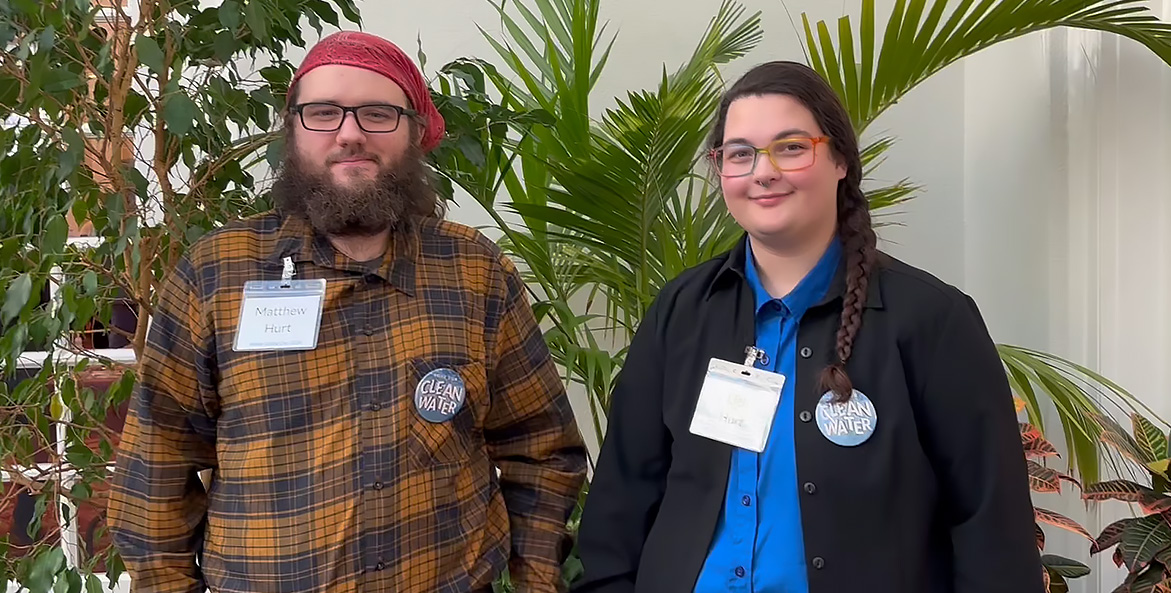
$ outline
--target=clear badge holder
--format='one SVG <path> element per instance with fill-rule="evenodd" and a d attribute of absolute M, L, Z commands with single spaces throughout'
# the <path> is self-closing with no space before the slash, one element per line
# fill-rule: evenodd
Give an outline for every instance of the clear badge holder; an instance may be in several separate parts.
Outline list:
<path fill-rule="evenodd" d="M 244 288 L 233 351 L 311 350 L 316 348 L 326 290 L 326 279 L 294 280 L 295 268 L 291 258 L 285 257 L 281 281 L 246 281 Z"/>
<path fill-rule="evenodd" d="M 710 361 L 690 428 L 692 433 L 758 453 L 763 451 L 767 442 L 785 379 L 783 375 L 753 367 L 754 361 L 764 356 L 762 351 L 750 346 L 744 365 L 713 358 Z"/>

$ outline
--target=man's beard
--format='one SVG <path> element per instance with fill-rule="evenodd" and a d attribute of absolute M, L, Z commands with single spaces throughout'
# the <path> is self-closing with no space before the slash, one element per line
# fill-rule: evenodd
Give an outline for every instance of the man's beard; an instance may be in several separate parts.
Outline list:
<path fill-rule="evenodd" d="M 418 148 L 413 146 L 393 163 L 384 163 L 377 156 L 358 150 L 332 156 L 324 168 L 317 168 L 306 164 L 297 154 L 290 136 L 286 149 L 284 161 L 277 174 L 272 192 L 278 209 L 283 215 L 297 215 L 306 219 L 317 233 L 328 236 L 371 236 L 387 230 L 396 231 L 406 227 L 412 214 L 426 215 L 434 213 L 434 193 L 427 181 L 427 173 Z M 335 161 L 355 156 L 370 158 L 380 169 L 375 178 L 344 186 L 335 183 L 328 168 Z"/>

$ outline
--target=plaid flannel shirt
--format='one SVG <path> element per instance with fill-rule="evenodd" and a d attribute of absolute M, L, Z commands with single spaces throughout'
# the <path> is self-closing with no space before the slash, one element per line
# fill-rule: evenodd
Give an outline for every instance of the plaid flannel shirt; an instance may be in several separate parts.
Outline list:
<path fill-rule="evenodd" d="M 381 262 L 363 265 L 343 257 L 299 219 L 269 214 L 230 224 L 197 243 L 165 282 L 154 316 L 112 482 L 107 521 L 137 591 L 242 593 L 384 591 L 427 593 L 487 590 L 505 566 L 521 592 L 561 591 L 560 565 L 569 549 L 566 525 L 585 477 L 585 450 L 562 384 L 536 324 L 517 270 L 495 245 L 474 230 L 448 221 L 417 220 L 413 232 L 401 234 Z M 233 346 L 245 280 L 279 280 L 285 255 L 296 261 L 297 279 L 325 278 L 327 287 L 317 348 L 309 351 L 235 352 Z M 455 369 L 466 385 L 466 401 L 452 420 L 428 422 L 415 409 L 413 395 L 419 379 L 436 368 Z M 204 490 L 196 472 L 213 469 L 210 489 Z"/>

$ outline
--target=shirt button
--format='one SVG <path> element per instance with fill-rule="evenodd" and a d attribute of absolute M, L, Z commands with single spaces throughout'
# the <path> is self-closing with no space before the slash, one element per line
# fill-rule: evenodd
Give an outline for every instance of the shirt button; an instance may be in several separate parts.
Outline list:
<path fill-rule="evenodd" d="M 804 489 L 809 495 L 815 494 L 817 489 L 815 484 L 811 482 L 806 482 L 804 485 Z"/>
<path fill-rule="evenodd" d="M 742 567 L 737 566 L 735 570 L 735 573 L 737 577 L 744 577 L 745 575 L 745 569 Z"/>
<path fill-rule="evenodd" d="M 741 501 L 744 507 L 745 506 L 750 506 L 751 504 L 751 497 L 747 495 L 746 495 L 742 497 Z"/>
<path fill-rule="evenodd" d="M 809 423 L 812 419 L 812 414 L 807 410 L 805 411 L 801 411 L 799 415 L 800 422 Z"/>
<path fill-rule="evenodd" d="M 373 488 L 376 490 L 381 490 L 384 486 L 383 482 L 379 481 L 377 481 L 373 484 Z"/>
<path fill-rule="evenodd" d="M 812 352 L 811 348 L 807 347 L 803 347 L 800 351 L 800 356 L 807 359 L 812 356 Z"/>
<path fill-rule="evenodd" d="M 363 331 L 364 335 L 368 336 L 372 336 L 374 332 L 374 331 L 373 327 L 369 326 L 364 326 Z"/>
<path fill-rule="evenodd" d="M 375 570 L 377 571 L 381 571 L 385 569 L 386 567 L 384 563 L 385 562 L 379 561 L 375 566 Z"/>
<path fill-rule="evenodd" d="M 381 404 L 377 402 L 373 402 L 375 403 L 372 403 L 371 408 L 373 411 L 379 411 L 381 408 Z"/>
<path fill-rule="evenodd" d="M 825 562 L 823 558 L 819 557 L 814 557 L 812 560 L 812 564 L 815 569 L 819 570 L 824 568 Z"/>

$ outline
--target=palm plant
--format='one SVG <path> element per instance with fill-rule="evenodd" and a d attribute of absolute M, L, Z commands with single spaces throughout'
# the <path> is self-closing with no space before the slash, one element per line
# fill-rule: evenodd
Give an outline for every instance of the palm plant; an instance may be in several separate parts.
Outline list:
<path fill-rule="evenodd" d="M 856 131 L 862 135 L 879 116 L 927 78 L 951 64 L 995 44 L 1054 27 L 1069 27 L 1114 33 L 1138 41 L 1171 66 L 1171 24 L 1160 22 L 1140 0 L 1061 0 L 1011 0 L 1000 2 L 989 0 L 897 0 L 880 42 L 877 38 L 874 0 L 864 0 L 857 30 L 848 16 L 838 19 L 836 42 L 824 21 L 812 26 L 803 14 L 804 33 L 811 66 L 828 80 L 848 108 Z M 1104 428 L 1096 419 L 1105 408 L 1095 400 L 1104 400 L 1118 411 L 1148 410 L 1132 395 L 1114 383 L 1077 364 L 1052 355 L 1010 345 L 1000 345 L 1000 352 L 1014 390 L 1026 400 L 1029 421 L 1044 429 L 1039 393 L 1047 396 L 1057 410 L 1073 466 L 1087 483 L 1099 479 L 1099 436 Z M 870 147 L 890 144 L 885 137 Z"/>
<path fill-rule="evenodd" d="M 446 167 L 444 173 L 482 203 L 504 235 L 504 244 L 526 267 L 529 280 L 539 288 L 537 308 L 552 323 L 547 339 L 569 378 L 583 385 L 590 397 L 596 435 L 600 440 L 610 385 L 622 363 L 625 344 L 657 290 L 682 270 L 731 247 L 739 233 L 698 157 L 724 84 L 716 69 L 751 50 L 761 37 L 758 14 L 745 17 L 743 8 L 725 0 L 690 60 L 671 74 L 664 71 L 655 89 L 630 93 L 596 122 L 588 117 L 590 92 L 610 53 L 597 22 L 599 0 L 502 0 L 497 6 L 505 35 L 489 38 L 510 78 L 483 60 L 475 63 L 510 109 L 548 112 L 554 124 L 525 128 L 518 138 L 485 143 L 485 153 L 496 151 L 496 164 L 475 173 L 496 173 L 492 184 L 460 182 L 467 167 Z M 802 14 L 809 64 L 827 78 L 843 100 L 860 135 L 887 109 L 940 69 L 997 43 L 1054 27 L 1076 27 L 1120 34 L 1137 41 L 1171 64 L 1171 26 L 1158 21 L 1139 0 L 1007 0 L 898 0 L 880 40 L 873 0 L 865 0 L 856 27 L 849 16 L 838 19 L 836 40 L 826 22 L 812 23 Z M 1126 412 L 1142 407 L 1126 390 L 1070 361 L 1012 345 L 1000 345 L 1000 352 L 1015 391 L 1025 400 L 1029 421 L 1044 430 L 1042 407 L 1046 398 L 1056 407 L 1073 469 L 1087 482 L 1098 480 L 1101 424 L 1096 419 L 1109 407 Z M 915 196 L 920 187 L 904 179 L 893 186 L 867 188 L 872 210 L 879 217 Z M 863 148 L 867 177 L 879 166 L 894 139 L 880 136 Z M 499 190 L 507 190 L 509 202 L 497 204 Z"/>
<path fill-rule="evenodd" d="M 710 181 L 694 172 L 699 151 L 723 86 L 715 68 L 749 52 L 762 38 L 758 15 L 745 16 L 744 9 L 725 0 L 689 60 L 673 73 L 664 72 L 655 91 L 633 92 L 596 122 L 588 116 L 591 90 L 610 53 L 597 24 L 598 0 L 535 0 L 533 6 L 515 2 L 516 18 L 502 4 L 497 7 L 509 39 L 505 42 L 485 35 L 519 83 L 514 83 L 487 62 L 467 60 L 460 65 L 466 75 L 444 77 L 439 86 L 445 95 L 479 95 L 479 75 L 490 81 L 501 96 L 500 104 L 512 113 L 551 113 L 553 125 L 520 127 L 520 138 L 481 136 L 483 160 L 472 161 L 455 152 L 441 156 L 437 168 L 449 181 L 467 191 L 485 207 L 503 234 L 502 243 L 524 266 L 528 282 L 537 287 L 537 315 L 552 324 L 546 339 L 568 378 L 582 384 L 590 395 L 596 436 L 601 439 L 610 386 L 623 358 L 621 343 L 632 335 L 647 305 L 667 279 L 733 245 L 738 235 Z M 604 314 L 593 313 L 596 296 L 604 296 Z M 495 203 L 500 190 L 506 188 L 510 201 L 502 205 Z M 585 315 L 569 304 L 584 299 Z M 505 214 L 516 214 L 521 224 L 509 223 Z"/>

